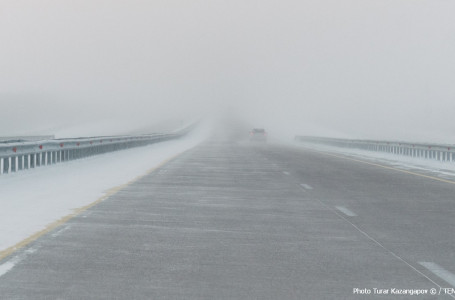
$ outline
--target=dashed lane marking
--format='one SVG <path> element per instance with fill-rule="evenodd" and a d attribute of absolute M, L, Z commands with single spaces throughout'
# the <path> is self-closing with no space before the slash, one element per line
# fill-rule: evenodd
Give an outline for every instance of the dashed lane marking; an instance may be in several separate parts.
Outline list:
<path fill-rule="evenodd" d="M 336 206 L 336 210 L 337 209 L 346 215 L 350 217 L 354 217 L 358 215 L 356 214 L 350 210 L 345 207 L 341 206 Z"/>
<path fill-rule="evenodd" d="M 310 186 L 311 185 L 305 184 L 300 184 L 300 186 L 307 190 L 311 190 L 314 188 Z"/>
<path fill-rule="evenodd" d="M 423 266 L 431 272 L 448 283 L 453 287 L 455 288 L 455 274 L 451 273 L 435 263 L 431 262 L 419 262 L 419 264 Z"/>

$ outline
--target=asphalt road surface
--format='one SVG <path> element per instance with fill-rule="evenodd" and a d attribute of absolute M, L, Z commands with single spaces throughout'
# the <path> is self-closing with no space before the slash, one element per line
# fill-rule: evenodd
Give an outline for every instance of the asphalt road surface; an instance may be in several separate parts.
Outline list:
<path fill-rule="evenodd" d="M 0 299 L 451 299 L 450 290 L 455 284 L 455 184 L 392 169 L 306 149 L 258 143 L 234 142 L 214 138 L 176 158 L 112 196 L 3 260 L 0 265 L 12 268 L 0 276 Z M 410 296 L 403 294 L 418 290 L 427 294 Z M 389 294 L 378 295 L 381 289 Z"/>

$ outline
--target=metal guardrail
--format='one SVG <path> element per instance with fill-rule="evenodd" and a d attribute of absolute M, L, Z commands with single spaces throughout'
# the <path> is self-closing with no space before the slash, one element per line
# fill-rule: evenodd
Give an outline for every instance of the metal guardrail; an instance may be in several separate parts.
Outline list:
<path fill-rule="evenodd" d="M 0 143 L 22 142 L 30 141 L 34 141 L 47 140 L 53 139 L 56 137 L 53 135 L 44 135 L 46 136 L 40 135 L 42 136 L 13 136 L 1 137 L 0 135 Z"/>
<path fill-rule="evenodd" d="M 190 126 L 176 132 L 164 134 L 156 134 L 133 136 L 116 136 L 94 137 L 67 139 L 57 139 L 26 142 L 0 143 L 0 174 L 6 174 L 47 165 L 49 165 L 115 151 L 136 147 L 178 138 L 187 134 L 194 126 Z"/>
<path fill-rule="evenodd" d="M 296 136 L 294 140 L 301 142 L 346 148 L 388 153 L 392 154 L 412 157 L 447 162 L 454 162 L 455 158 L 455 145 L 429 144 L 411 143 L 407 142 L 385 141 L 363 140 L 354 140 L 303 136 Z"/>

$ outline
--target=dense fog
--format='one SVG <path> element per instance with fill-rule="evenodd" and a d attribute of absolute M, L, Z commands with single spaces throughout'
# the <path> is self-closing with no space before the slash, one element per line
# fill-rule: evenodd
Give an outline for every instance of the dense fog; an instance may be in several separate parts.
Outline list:
<path fill-rule="evenodd" d="M 455 126 L 452 115 L 455 110 L 455 20 L 455 2 L 450 0 L 343 0 L 290 0 L 270 1 L 228 0 L 157 1 L 81 0 L 76 1 L 46 0 L 0 0 L 0 135 L 39 134 L 55 134 L 59 136 L 117 134 L 152 131 L 180 125 L 203 116 L 217 116 L 225 112 L 242 119 L 252 126 L 266 127 L 272 136 L 290 138 L 296 134 L 357 138 L 394 139 L 455 143 Z"/>

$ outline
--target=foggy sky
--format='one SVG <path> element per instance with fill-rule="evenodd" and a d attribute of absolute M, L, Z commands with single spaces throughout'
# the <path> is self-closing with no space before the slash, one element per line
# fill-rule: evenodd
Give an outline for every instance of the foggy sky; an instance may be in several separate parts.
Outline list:
<path fill-rule="evenodd" d="M 455 0 L 303 0 L 259 1 L 241 0 L 160 0 L 77 0 L 0 0 L 0 135 L 65 132 L 77 135 L 120 133 L 154 124 L 168 119 L 182 120 L 222 111 L 233 111 L 255 126 L 265 126 L 272 134 L 299 134 L 359 138 L 398 139 L 455 143 L 455 17 Z"/>

